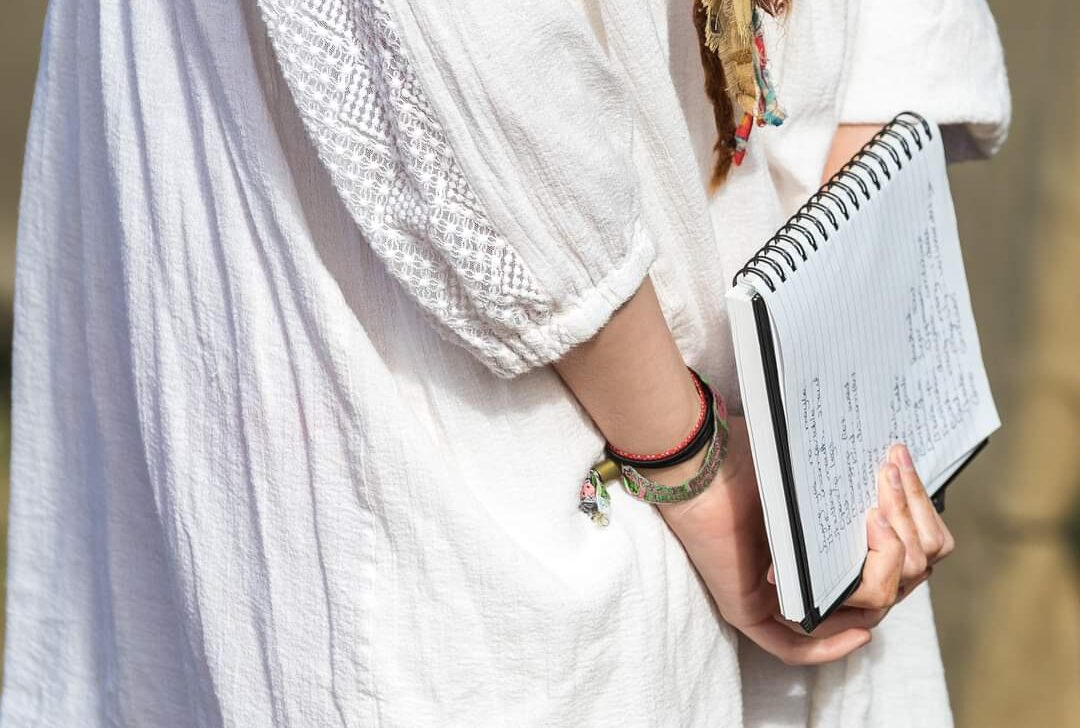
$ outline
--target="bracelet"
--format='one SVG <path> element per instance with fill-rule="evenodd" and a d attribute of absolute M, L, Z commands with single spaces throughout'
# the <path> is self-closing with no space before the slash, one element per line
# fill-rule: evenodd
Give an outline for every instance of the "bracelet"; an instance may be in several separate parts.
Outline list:
<path fill-rule="evenodd" d="M 726 457 L 729 438 L 729 433 L 724 402 L 718 391 L 710 386 L 715 413 L 714 424 L 703 464 L 693 476 L 678 485 L 670 486 L 654 482 L 638 471 L 634 466 L 625 464 L 620 465 L 624 488 L 629 494 L 639 500 L 655 504 L 681 502 L 699 495 L 714 481 Z"/>
<path fill-rule="evenodd" d="M 714 480 L 727 455 L 729 435 L 726 405 L 720 393 L 703 378 L 694 372 L 711 395 L 705 425 L 707 448 L 704 462 L 696 474 L 677 486 L 667 486 L 650 480 L 630 464 L 617 462 L 610 458 L 601 461 L 590 469 L 579 491 L 579 509 L 600 526 L 609 525 L 611 511 L 610 498 L 604 483 L 621 477 L 624 488 L 633 498 L 651 503 L 668 503 L 684 501 L 694 497 L 704 491 Z"/>
<path fill-rule="evenodd" d="M 609 442 L 605 443 L 605 452 L 609 459 L 621 464 L 636 465 L 640 467 L 664 467 L 685 461 L 697 453 L 707 443 L 712 425 L 708 421 L 711 415 L 712 405 L 711 397 L 707 394 L 708 386 L 699 374 L 692 368 L 688 366 L 699 400 L 699 412 L 694 426 L 689 434 L 678 444 L 662 452 L 653 454 L 636 454 L 616 447 Z"/>

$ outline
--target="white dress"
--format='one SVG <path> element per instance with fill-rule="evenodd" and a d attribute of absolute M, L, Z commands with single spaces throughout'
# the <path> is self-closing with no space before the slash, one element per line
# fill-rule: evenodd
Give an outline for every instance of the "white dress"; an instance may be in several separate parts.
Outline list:
<path fill-rule="evenodd" d="M 575 509 L 578 483 L 601 450 L 602 437 L 548 364 L 597 330 L 650 270 L 683 356 L 739 403 L 722 295 L 735 268 L 817 184 L 837 122 L 881 122 L 908 106 L 948 125 L 952 155 L 989 156 L 1005 137 L 1010 101 L 995 26 L 982 0 L 796 0 L 789 20 L 768 26 L 776 80 L 790 119 L 782 128 L 755 130 L 747 159 L 714 199 L 704 193 L 714 135 L 687 1 L 500 3 L 483 0 L 247 0 L 55 0 L 50 4 L 27 148 L 17 258 L 13 456 L 3 726 L 587 726 L 944 725 L 951 721 L 927 589 L 920 589 L 888 616 L 868 648 L 821 669 L 786 667 L 740 639 L 716 614 L 686 555 L 655 509 L 614 488 L 612 524 L 600 529 Z"/>

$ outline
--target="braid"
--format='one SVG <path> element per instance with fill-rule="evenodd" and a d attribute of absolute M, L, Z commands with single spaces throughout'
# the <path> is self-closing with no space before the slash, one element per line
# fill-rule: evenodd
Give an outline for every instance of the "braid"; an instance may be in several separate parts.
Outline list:
<path fill-rule="evenodd" d="M 699 49 L 705 77 L 704 90 L 713 107 L 714 122 L 717 132 L 717 140 L 715 145 L 716 157 L 710 181 L 710 192 L 715 191 L 726 178 L 731 166 L 735 150 L 734 127 L 734 111 L 733 104 L 728 93 L 725 72 L 719 56 L 707 48 L 705 41 L 705 28 L 707 20 L 707 14 L 704 6 L 700 0 L 693 0 L 693 18 L 699 41 Z"/>
<path fill-rule="evenodd" d="M 734 105 L 730 94 L 741 90 L 738 82 L 734 88 L 730 88 L 721 52 L 714 45 L 711 49 L 707 40 L 707 26 L 711 7 L 713 11 L 727 16 L 729 23 L 736 15 L 730 0 L 709 0 L 692 0 L 694 25 L 697 32 L 701 60 L 704 72 L 704 90 L 713 107 L 714 122 L 717 132 L 717 140 L 714 147 L 716 157 L 709 185 L 710 193 L 716 191 L 725 180 L 733 163 L 738 164 L 741 158 L 735 158 L 739 148 L 736 130 Z M 775 92 L 770 82 L 762 60 L 760 71 L 764 77 L 769 122 L 774 125 L 782 123 L 784 114 L 775 100 Z M 790 7 L 790 0 L 740 0 L 775 17 L 786 14 Z M 731 81 L 746 83 L 738 71 L 751 72 L 735 63 L 733 70 L 737 77 Z M 749 133 L 747 129 L 742 140 L 745 151 L 745 135 Z M 740 103 L 745 106 L 746 100 L 740 96 Z M 762 89 L 755 88 L 760 94 Z"/>

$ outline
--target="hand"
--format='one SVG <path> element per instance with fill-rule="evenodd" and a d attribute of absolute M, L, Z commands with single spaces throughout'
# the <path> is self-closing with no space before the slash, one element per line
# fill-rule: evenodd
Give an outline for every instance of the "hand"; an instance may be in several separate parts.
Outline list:
<path fill-rule="evenodd" d="M 955 540 L 930 500 L 906 447 L 900 444 L 891 446 L 886 463 L 878 472 L 878 508 L 872 510 L 868 525 L 868 538 L 873 540 L 863 573 L 863 582 L 837 614 L 850 607 L 880 611 L 882 618 L 889 608 L 909 594 L 920 583 L 929 577 L 933 565 L 950 554 L 955 549 Z M 868 572 L 876 569 L 876 575 L 868 580 Z"/>
<path fill-rule="evenodd" d="M 769 581 L 770 557 L 745 424 L 741 417 L 730 417 L 729 455 L 716 481 L 705 492 L 686 502 L 658 506 L 705 582 L 723 618 L 764 649 L 789 664 L 817 664 L 840 659 L 870 641 L 870 629 L 883 618 L 888 609 L 928 575 L 928 565 L 953 550 L 952 538 L 932 507 L 913 468 L 890 467 L 901 476 L 903 501 L 889 484 L 890 466 L 883 468 L 879 477 L 881 508 L 870 511 L 868 522 L 869 552 L 860 587 L 853 596 L 810 635 L 781 617 L 775 588 Z M 909 559 L 907 543 L 918 544 Z M 895 447 L 889 459 L 902 457 Z"/>

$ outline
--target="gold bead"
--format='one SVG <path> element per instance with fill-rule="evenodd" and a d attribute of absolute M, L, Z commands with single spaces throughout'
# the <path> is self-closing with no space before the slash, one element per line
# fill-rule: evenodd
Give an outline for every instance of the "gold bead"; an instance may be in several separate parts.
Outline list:
<path fill-rule="evenodd" d="M 594 469 L 597 473 L 602 483 L 619 478 L 621 474 L 621 469 L 617 462 L 610 459 L 606 459 L 594 465 Z"/>

